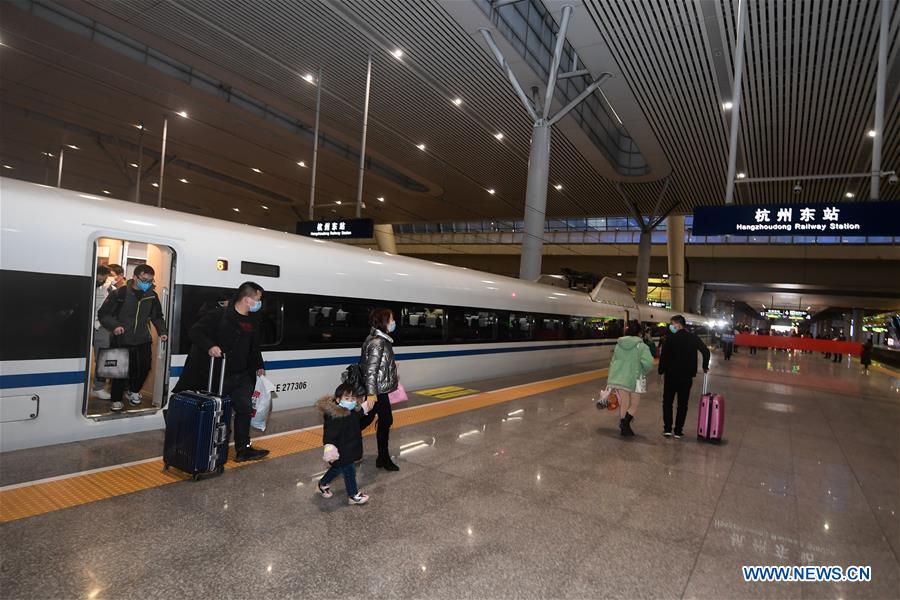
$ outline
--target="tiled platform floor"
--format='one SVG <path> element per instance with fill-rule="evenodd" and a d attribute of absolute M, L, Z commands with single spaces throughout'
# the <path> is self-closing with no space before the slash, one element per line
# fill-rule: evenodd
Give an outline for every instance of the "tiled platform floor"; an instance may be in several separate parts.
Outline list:
<path fill-rule="evenodd" d="M 619 438 L 615 415 L 592 407 L 598 383 L 583 384 L 397 430 L 391 440 L 402 471 L 393 474 L 374 470 L 374 439 L 366 439 L 367 456 L 359 470 L 360 486 L 373 497 L 370 506 L 347 507 L 338 480 L 335 498 L 326 501 L 314 494 L 314 481 L 325 468 L 317 451 L 272 460 L 199 483 L 179 483 L 0 525 L 0 596 L 7 598 L 272 598 L 277 597 L 396 598 L 898 598 L 900 577 L 900 378 L 879 370 L 863 376 L 855 362 L 835 365 L 817 355 L 740 354 L 727 364 L 714 358 L 712 387 L 727 397 L 726 443 L 701 445 L 693 436 L 700 383 L 697 379 L 685 439 L 661 438 L 660 385 L 653 376 L 634 425 L 639 436 L 629 440 Z M 872 565 L 872 583 L 811 584 L 747 584 L 740 579 L 742 564 L 806 564 Z"/>

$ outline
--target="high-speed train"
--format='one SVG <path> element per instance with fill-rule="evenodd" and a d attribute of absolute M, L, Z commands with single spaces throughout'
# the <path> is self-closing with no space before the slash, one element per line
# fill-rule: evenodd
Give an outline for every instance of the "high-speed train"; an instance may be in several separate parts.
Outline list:
<path fill-rule="evenodd" d="M 263 352 L 269 377 L 276 385 L 275 411 L 312 405 L 318 397 L 334 389 L 345 366 L 358 360 L 361 344 L 368 332 L 367 314 L 375 306 L 391 307 L 396 317 L 395 347 L 401 380 L 411 390 L 571 365 L 604 366 L 626 319 L 659 325 L 671 318 L 671 311 L 635 304 L 624 283 L 607 279 L 589 294 L 391 254 L 70 191 L 0 178 L 0 427 L 0 450 L 6 451 L 163 428 L 162 407 L 183 366 L 190 345 L 186 331 L 203 312 L 227 300 L 238 284 L 251 279 L 265 288 L 262 311 Z M 115 413 L 103 397 L 103 380 L 94 381 L 96 266 L 119 263 L 129 275 L 141 263 L 151 264 L 170 332 L 168 344 L 154 335 L 153 367 L 142 392 L 143 403 Z M 696 314 L 685 317 L 701 326 L 705 321 Z"/>

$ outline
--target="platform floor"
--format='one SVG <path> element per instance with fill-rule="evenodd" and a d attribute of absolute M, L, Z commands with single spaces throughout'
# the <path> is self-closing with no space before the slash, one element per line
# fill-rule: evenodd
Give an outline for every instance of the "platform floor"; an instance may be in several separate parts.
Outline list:
<path fill-rule="evenodd" d="M 272 597 L 397 598 L 897 598 L 900 587 L 900 374 L 881 368 L 863 376 L 857 363 L 832 364 L 817 354 L 764 353 L 751 357 L 743 350 L 727 363 L 714 354 L 711 387 L 727 396 L 726 442 L 720 445 L 701 444 L 693 437 L 700 383 L 697 379 L 684 440 L 661 438 L 660 384 L 654 376 L 634 424 L 638 436 L 625 441 L 618 436 L 617 417 L 592 405 L 602 379 L 533 394 L 538 383 L 502 393 L 510 400 L 442 417 L 437 409 L 463 400 L 422 408 L 436 415 L 395 429 L 391 443 L 402 471 L 393 474 L 374 470 L 374 438 L 365 438 L 366 456 L 358 472 L 361 488 L 373 498 L 368 506 L 347 507 L 339 479 L 331 501 L 316 496 L 314 483 L 325 469 L 317 449 L 266 460 L 200 483 L 179 482 L 0 524 L 0 596 L 7 598 L 268 598 Z M 742 564 L 871 565 L 872 583 L 744 584 L 739 571 Z M 22 460 L 51 460 L 54 449 L 5 454 L 0 465 L 5 472 L 11 454 Z M 497 381 L 465 385 L 480 392 L 503 386 Z M 107 461 L 94 452 L 82 465 Z M 71 454 L 78 444 L 55 448 Z"/>

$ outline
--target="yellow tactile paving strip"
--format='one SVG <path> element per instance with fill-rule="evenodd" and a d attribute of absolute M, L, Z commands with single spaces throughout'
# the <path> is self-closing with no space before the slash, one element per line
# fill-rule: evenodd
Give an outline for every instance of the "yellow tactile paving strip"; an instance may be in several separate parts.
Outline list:
<path fill-rule="evenodd" d="M 161 458 L 149 461 L 47 481 L 0 491 L 0 523 L 12 521 L 189 479 L 188 475 L 175 469 L 164 471 Z M 454 386 L 430 390 L 436 398 L 448 393 L 463 392 L 473 395 L 453 401 L 425 405 L 397 411 L 394 415 L 394 428 L 409 426 L 485 407 L 590 381 L 606 375 L 606 368 L 484 393 Z M 261 440 L 257 446 L 269 449 L 271 459 L 322 447 L 322 427 L 316 427 L 311 429 L 274 435 Z M 238 468 L 259 463 L 236 463 L 230 460 L 226 465 L 226 469 Z M 365 436 L 375 432 L 373 426 L 364 431 Z"/>

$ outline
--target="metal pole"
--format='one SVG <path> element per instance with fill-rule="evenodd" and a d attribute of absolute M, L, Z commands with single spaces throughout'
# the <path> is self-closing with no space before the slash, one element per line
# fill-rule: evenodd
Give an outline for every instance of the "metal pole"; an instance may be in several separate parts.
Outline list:
<path fill-rule="evenodd" d="M 64 154 L 65 150 L 64 148 L 61 148 L 59 153 L 58 170 L 58 174 L 57 187 L 61 189 L 61 184 L 63 169 Z"/>
<path fill-rule="evenodd" d="M 315 189 L 317 166 L 317 160 L 319 133 L 321 98 L 322 74 L 321 66 L 318 70 L 316 102 L 316 111 L 314 133 L 314 140 L 312 164 L 309 209 L 309 221 L 314 220 Z"/>
<path fill-rule="evenodd" d="M 556 85 L 559 65 L 562 55 L 566 38 L 566 34 L 573 7 L 567 5 L 563 7 L 562 21 L 558 32 L 550 69 L 543 108 L 543 119 L 548 118 Z"/>
<path fill-rule="evenodd" d="M 541 120 L 534 124 L 528 170 L 524 222 L 524 231 L 520 262 L 520 279 L 535 281 L 540 276 L 544 235 L 549 167 L 551 128 L 547 121 Z"/>
<path fill-rule="evenodd" d="M 359 173 L 356 207 L 356 218 L 361 217 L 362 211 L 362 201 L 363 185 L 365 162 L 366 145 L 367 127 L 369 104 L 371 78 L 372 60 L 372 56 L 370 52 L 368 56 L 366 86 L 362 133 Z"/>
<path fill-rule="evenodd" d="M 160 174 L 158 184 L 159 188 L 158 195 L 158 201 L 157 206 L 162 207 L 164 179 L 165 160 L 167 137 L 167 119 L 165 116 L 162 137 L 162 145 L 160 163 Z"/>
<path fill-rule="evenodd" d="M 137 169 L 135 196 L 134 200 L 136 203 L 140 203 L 141 197 L 141 185 L 142 169 L 143 147 L 144 124 L 142 120 L 140 123 L 140 128 Z"/>
<path fill-rule="evenodd" d="M 875 136 L 873 140 L 870 200 L 878 200 L 880 196 L 880 177 L 884 127 L 885 89 L 886 85 L 889 24 L 890 16 L 890 0 L 881 0 L 880 24 L 876 92 L 875 121 Z"/>
<path fill-rule="evenodd" d="M 736 181 L 737 184 L 742 184 L 762 182 L 774 182 L 814 180 L 847 179 L 854 179 L 876 177 L 887 177 L 896 174 L 896 171 L 892 171 L 853 173 L 848 173 L 817 175 L 770 177 L 747 178 Z"/>
<path fill-rule="evenodd" d="M 734 204 L 734 187 L 736 171 L 737 148 L 742 87 L 742 77 L 744 57 L 744 43 L 746 24 L 748 17 L 747 5 L 749 0 L 740 0 L 737 33 L 736 47 L 734 59 L 734 81 L 733 86 L 731 124 L 729 142 L 729 151 L 726 196 L 725 200 L 726 204 Z"/>
<path fill-rule="evenodd" d="M 502 52 L 496 44 L 489 29 L 485 28 L 479 29 L 490 49 L 512 85 L 515 92 L 520 99 L 529 115 L 536 122 L 539 118 L 532 103 L 528 98 L 510 66 L 503 55 Z"/>
<path fill-rule="evenodd" d="M 635 301 L 639 303 L 645 303 L 647 299 L 648 289 L 648 283 L 651 254 L 651 230 L 646 228 L 642 228 L 640 233 L 639 250 L 637 265 L 637 275 Z"/>

